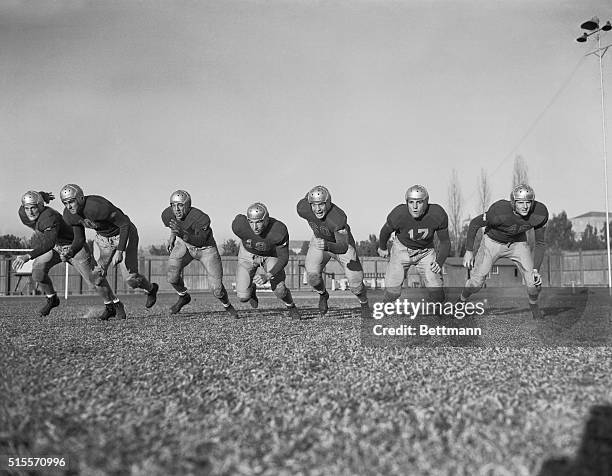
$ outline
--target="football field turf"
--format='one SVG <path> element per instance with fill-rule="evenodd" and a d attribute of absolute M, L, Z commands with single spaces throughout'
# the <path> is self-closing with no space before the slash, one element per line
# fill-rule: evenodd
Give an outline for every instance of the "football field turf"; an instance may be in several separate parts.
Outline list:
<path fill-rule="evenodd" d="M 197 294 L 178 316 L 167 316 L 176 295 L 161 295 L 154 309 L 145 310 L 143 295 L 123 297 L 129 320 L 101 322 L 89 317 L 102 309 L 95 297 L 70 297 L 47 318 L 36 317 L 44 298 L 0 298 L 0 455 L 65 457 L 71 474 L 306 474 L 536 475 L 545 461 L 562 456 L 578 459 L 589 411 L 612 403 L 612 353 L 608 345 L 494 345 L 497 341 L 480 341 L 476 346 L 424 345 L 368 345 L 362 339 L 363 330 L 356 299 L 347 293 L 332 293 L 329 315 L 318 318 L 314 293 L 296 295 L 296 303 L 311 320 L 291 321 L 274 295 L 261 293 L 260 309 L 236 306 L 247 318 L 233 321 L 210 294 Z M 606 290 L 587 290 L 587 298 L 544 290 L 542 297 L 548 327 L 553 325 L 561 344 L 567 344 L 567 329 L 585 328 L 584 314 L 608 323 L 611 304 Z M 510 326 L 520 339 L 535 332 L 524 292 L 484 289 L 477 297 L 488 301 L 486 314 L 478 319 L 492 336 L 505 336 Z"/>

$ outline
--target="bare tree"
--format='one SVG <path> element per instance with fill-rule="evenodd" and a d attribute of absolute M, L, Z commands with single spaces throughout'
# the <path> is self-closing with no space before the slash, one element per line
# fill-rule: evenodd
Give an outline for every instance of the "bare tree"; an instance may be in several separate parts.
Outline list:
<path fill-rule="evenodd" d="M 452 252 L 456 257 L 460 253 L 462 246 L 460 241 L 462 226 L 463 200 L 457 170 L 453 168 L 448 190 L 448 204 L 449 226 L 452 245 Z"/>
<path fill-rule="evenodd" d="M 528 168 L 526 163 L 522 156 L 517 155 L 514 160 L 512 188 L 520 184 L 528 184 Z"/>
<path fill-rule="evenodd" d="M 479 213 L 484 213 L 488 208 L 490 204 L 491 198 L 491 191 L 486 171 L 483 167 L 480 174 L 478 186 L 479 206 Z"/>

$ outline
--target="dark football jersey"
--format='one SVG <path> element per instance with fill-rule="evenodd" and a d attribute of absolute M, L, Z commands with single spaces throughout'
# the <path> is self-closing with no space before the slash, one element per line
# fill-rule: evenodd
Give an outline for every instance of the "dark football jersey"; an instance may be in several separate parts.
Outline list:
<path fill-rule="evenodd" d="M 63 220 L 61 214 L 53 208 L 45 207 L 41 212 L 37 220 L 33 222 L 29 221 L 25 213 L 24 207 L 21 206 L 18 213 L 22 223 L 37 232 L 42 234 L 43 239 L 41 245 L 29 253 L 32 258 L 36 258 L 50 250 L 56 245 L 70 245 L 73 240 L 73 234 L 72 227 Z"/>
<path fill-rule="evenodd" d="M 94 229 L 100 235 L 106 237 L 112 237 L 120 234 L 120 223 L 127 220 L 129 224 L 129 218 L 118 208 L 106 199 L 100 196 L 92 195 L 85 197 L 85 202 L 78 214 L 73 215 L 66 209 L 64 210 L 63 217 L 66 222 L 72 226 L 76 226 L 80 225 L 86 228 Z"/>
<path fill-rule="evenodd" d="M 434 233 L 440 230 L 444 230 L 448 228 L 448 218 L 447 214 L 441 206 L 436 204 L 429 204 L 425 214 L 416 219 L 412 216 L 406 204 L 400 204 L 393 209 L 387 218 L 387 224 L 395 233 L 398 240 L 405 246 L 412 249 L 434 248 Z"/>
<path fill-rule="evenodd" d="M 548 211 L 545 205 L 539 202 L 535 201 L 531 211 L 525 218 L 513 212 L 511 201 L 507 200 L 499 200 L 491 205 L 483 217 L 486 225 L 485 232 L 490 238 L 501 243 L 520 242 L 526 241 L 526 231 L 532 228 L 537 229 L 541 228 L 546 225 L 549 217 Z"/>
<path fill-rule="evenodd" d="M 209 216 L 198 208 L 191 207 L 188 214 L 180 221 L 186 234 L 183 238 L 187 243 L 197 247 L 203 247 L 216 246 L 216 244 L 211 227 L 211 221 Z M 163 222 L 166 227 L 170 227 L 170 221 L 176 218 L 170 206 L 163 210 L 161 217 Z"/>
<path fill-rule="evenodd" d="M 287 245 L 289 241 L 289 235 L 286 225 L 280 221 L 270 217 L 268 227 L 259 235 L 255 234 L 250 225 L 245 215 L 239 213 L 235 218 L 232 224 L 232 230 L 241 240 L 244 247 L 248 252 L 261 256 L 268 256 L 277 257 L 276 249 L 280 246 Z"/>
<path fill-rule="evenodd" d="M 348 224 L 346 214 L 337 205 L 333 204 L 331 208 L 322 220 L 316 217 L 307 198 L 302 198 L 297 205 L 297 211 L 298 215 L 306 220 L 313 231 L 315 237 L 334 243 L 336 242 L 335 233 L 340 230 L 346 230 L 348 237 L 348 244 L 354 247 L 355 241 Z"/>

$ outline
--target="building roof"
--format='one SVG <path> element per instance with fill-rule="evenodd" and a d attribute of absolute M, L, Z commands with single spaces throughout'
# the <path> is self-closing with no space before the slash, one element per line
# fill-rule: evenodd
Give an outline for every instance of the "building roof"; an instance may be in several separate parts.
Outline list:
<path fill-rule="evenodd" d="M 606 214 L 605 212 L 593 211 L 591 211 L 575 217 L 574 217 L 569 220 L 572 220 L 586 218 L 605 218 Z"/>

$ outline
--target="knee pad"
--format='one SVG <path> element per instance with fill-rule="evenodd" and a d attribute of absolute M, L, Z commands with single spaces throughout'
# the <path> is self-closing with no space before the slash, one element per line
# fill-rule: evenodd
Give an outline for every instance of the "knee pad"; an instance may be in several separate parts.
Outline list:
<path fill-rule="evenodd" d="M 32 273 L 32 279 L 36 282 L 43 282 L 45 281 L 47 277 L 47 273 L 42 269 L 33 268 Z"/>
<path fill-rule="evenodd" d="M 144 281 L 144 278 L 140 275 L 130 275 L 128 279 L 126 280 L 126 284 L 132 288 L 134 289 L 140 287 Z"/>
<path fill-rule="evenodd" d="M 349 283 L 349 288 L 351 292 L 355 295 L 359 295 L 364 291 L 365 287 L 362 280 L 358 284 L 354 283 L 353 284 Z"/>
<path fill-rule="evenodd" d="M 390 288 L 385 288 L 384 297 L 385 298 L 383 298 L 385 302 L 392 302 L 400 298 L 401 294 L 401 287 L 394 287 Z"/>
<path fill-rule="evenodd" d="M 527 286 L 527 291 L 529 298 L 534 299 L 532 300 L 537 300 L 538 297 L 541 291 L 541 287 L 537 286 Z"/>
<path fill-rule="evenodd" d="M 444 302 L 445 297 L 445 293 L 443 288 L 430 288 L 428 291 L 430 301 L 435 302 L 440 302 L 440 303 Z"/>
<path fill-rule="evenodd" d="M 284 282 L 282 282 L 277 285 L 273 291 L 277 298 L 281 299 L 281 300 L 286 297 L 288 290 Z"/>
<path fill-rule="evenodd" d="M 215 297 L 219 299 L 220 299 L 224 298 L 227 294 L 225 288 L 222 283 L 220 286 L 215 286 L 217 287 L 212 288 L 212 292 Z"/>
<path fill-rule="evenodd" d="M 181 276 L 180 271 L 176 269 L 171 268 L 168 270 L 167 277 L 167 282 L 172 285 L 180 285 L 181 283 Z"/>
<path fill-rule="evenodd" d="M 308 273 L 308 284 L 313 287 L 314 287 L 318 286 L 322 284 L 322 278 L 321 274 L 313 273 Z"/>
<path fill-rule="evenodd" d="M 479 277 L 472 277 L 466 281 L 465 287 L 469 288 L 474 292 L 476 292 L 480 290 L 483 286 L 486 280 L 485 276 L 481 278 Z"/>

